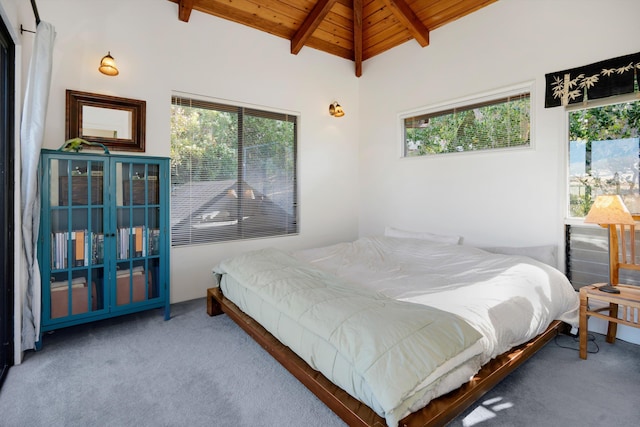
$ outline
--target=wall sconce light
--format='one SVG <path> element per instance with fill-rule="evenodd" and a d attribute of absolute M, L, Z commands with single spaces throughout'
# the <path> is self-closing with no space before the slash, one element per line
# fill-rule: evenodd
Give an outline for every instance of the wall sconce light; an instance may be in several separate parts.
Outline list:
<path fill-rule="evenodd" d="M 108 54 L 102 58 L 99 69 L 100 72 L 106 75 L 111 76 L 118 76 L 119 72 L 116 66 L 114 58 L 110 55 L 109 51 Z"/>
<path fill-rule="evenodd" d="M 329 107 L 329 112 L 331 116 L 337 117 L 341 117 L 345 115 L 344 111 L 340 105 L 336 102 L 333 102 Z"/>

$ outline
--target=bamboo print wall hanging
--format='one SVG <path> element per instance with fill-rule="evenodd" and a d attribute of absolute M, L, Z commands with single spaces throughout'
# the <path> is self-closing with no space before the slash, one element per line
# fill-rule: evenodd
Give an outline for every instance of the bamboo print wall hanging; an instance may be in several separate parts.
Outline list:
<path fill-rule="evenodd" d="M 575 103 L 584 102 L 590 99 L 596 99 L 638 91 L 637 78 L 637 71 L 640 67 L 640 53 L 635 53 L 571 69 L 546 74 L 546 84 L 545 107 L 564 106 Z"/>

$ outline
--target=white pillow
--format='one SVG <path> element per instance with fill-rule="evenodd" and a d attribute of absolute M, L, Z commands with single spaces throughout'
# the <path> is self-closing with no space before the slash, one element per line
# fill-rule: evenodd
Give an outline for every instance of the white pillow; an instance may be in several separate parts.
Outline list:
<path fill-rule="evenodd" d="M 480 248 L 486 251 L 497 254 L 527 256 L 541 262 L 554 267 L 557 267 L 557 247 L 554 245 L 542 245 L 544 246 L 521 247 L 492 247 Z"/>
<path fill-rule="evenodd" d="M 461 244 L 462 236 L 440 235 L 432 233 L 426 232 L 417 232 L 402 230 L 388 226 L 385 229 L 385 237 L 406 238 L 411 238 L 416 239 L 427 240 L 437 242 L 453 244 Z"/>

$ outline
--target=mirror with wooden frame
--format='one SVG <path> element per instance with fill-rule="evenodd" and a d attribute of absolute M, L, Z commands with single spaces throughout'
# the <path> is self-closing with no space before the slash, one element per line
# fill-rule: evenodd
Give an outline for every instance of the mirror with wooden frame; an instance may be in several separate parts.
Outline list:
<path fill-rule="evenodd" d="M 78 137 L 91 142 L 99 143 L 113 150 L 145 152 L 145 137 L 146 105 L 145 101 L 71 90 L 66 90 L 66 140 Z"/>

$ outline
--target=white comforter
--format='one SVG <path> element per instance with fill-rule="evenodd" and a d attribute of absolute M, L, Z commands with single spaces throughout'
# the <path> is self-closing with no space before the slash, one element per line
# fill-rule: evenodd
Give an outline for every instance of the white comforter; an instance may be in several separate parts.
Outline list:
<path fill-rule="evenodd" d="M 527 257 L 492 254 L 477 248 L 421 240 L 384 237 L 370 237 L 326 247 L 295 252 L 294 256 L 358 285 L 381 293 L 394 299 L 427 305 L 459 315 L 483 335 L 482 364 L 513 347 L 528 341 L 544 331 L 554 319 L 562 320 L 574 326 L 578 324 L 579 297 L 566 277 L 556 269 Z"/>

